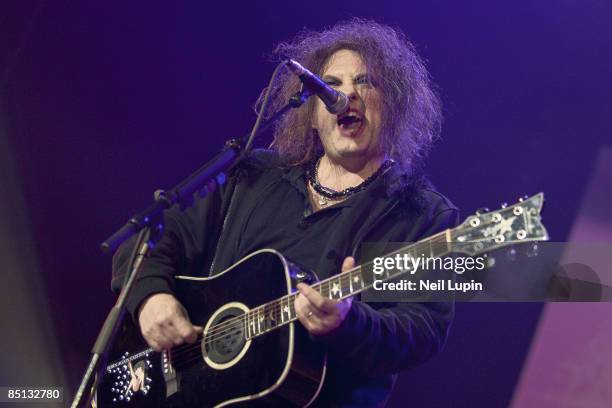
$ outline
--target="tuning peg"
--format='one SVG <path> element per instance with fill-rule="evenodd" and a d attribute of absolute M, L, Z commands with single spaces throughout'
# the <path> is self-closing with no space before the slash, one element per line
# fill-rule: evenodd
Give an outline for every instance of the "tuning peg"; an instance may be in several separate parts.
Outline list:
<path fill-rule="evenodd" d="M 508 207 L 508 203 L 507 202 L 503 202 L 501 205 L 501 208 L 504 209 Z"/>
<path fill-rule="evenodd" d="M 521 202 L 525 201 L 528 197 L 527 195 L 524 195 L 517 200 L 520 202 Z"/>
<path fill-rule="evenodd" d="M 490 209 L 486 207 L 482 207 L 478 209 L 477 208 L 476 213 L 478 215 L 482 215 L 480 214 L 486 213 L 490 211 Z"/>

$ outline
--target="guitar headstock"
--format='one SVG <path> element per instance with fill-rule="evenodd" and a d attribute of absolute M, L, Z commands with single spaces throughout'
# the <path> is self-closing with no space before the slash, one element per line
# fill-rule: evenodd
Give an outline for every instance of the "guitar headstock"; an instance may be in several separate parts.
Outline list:
<path fill-rule="evenodd" d="M 479 212 L 470 216 L 460 225 L 451 231 L 451 247 L 453 252 L 458 252 L 470 255 L 475 255 L 513 244 L 534 241 L 548 241 L 548 234 L 545 227 L 541 222 L 541 211 L 544 200 L 544 193 L 539 193 L 531 197 L 523 199 L 511 206 L 503 205 L 501 209 L 495 211 Z"/>

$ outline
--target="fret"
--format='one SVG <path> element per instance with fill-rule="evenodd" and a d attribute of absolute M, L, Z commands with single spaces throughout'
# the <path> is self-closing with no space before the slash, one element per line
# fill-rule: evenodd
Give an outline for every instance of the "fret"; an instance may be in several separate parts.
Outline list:
<path fill-rule="evenodd" d="M 262 325 L 264 318 L 264 317 L 261 312 L 262 312 L 262 308 L 260 307 L 255 309 L 256 311 L 256 322 L 258 333 L 260 333 L 264 331 L 266 329 L 262 329 Z"/>
<path fill-rule="evenodd" d="M 335 278 L 328 282 L 329 290 L 329 298 L 332 299 L 340 299 L 342 296 L 340 281 L 341 280 L 336 277 Z"/>
<path fill-rule="evenodd" d="M 249 312 L 250 318 L 250 324 L 251 332 L 253 336 L 257 336 L 258 334 L 256 325 L 257 323 L 255 314 L 254 314 L 253 311 Z"/>
<path fill-rule="evenodd" d="M 294 320 L 297 316 L 295 311 L 294 304 L 297 294 L 293 294 L 288 296 L 288 304 L 289 318 L 290 320 Z"/>
<path fill-rule="evenodd" d="M 330 299 L 338 300 L 363 291 L 371 287 L 374 279 L 381 279 L 385 281 L 412 271 L 412 263 L 408 260 L 406 267 L 391 271 L 385 269 L 383 275 L 371 276 L 369 272 L 365 279 L 360 266 L 313 285 L 312 288 L 322 295 Z M 294 304 L 297 292 L 280 298 L 273 302 L 262 305 L 248 312 L 244 318 L 244 326 L 245 334 L 248 340 L 297 319 Z M 449 244 L 446 240 L 448 233 L 444 232 L 386 255 L 388 257 L 403 253 L 414 259 L 422 256 L 431 257 L 442 256 L 450 251 Z"/>
<path fill-rule="evenodd" d="M 351 292 L 354 293 L 360 291 L 364 287 L 362 278 L 361 273 L 361 268 L 359 268 L 349 274 L 351 274 L 351 283 L 352 287 Z"/>
<path fill-rule="evenodd" d="M 286 297 L 281 298 L 281 319 L 282 323 L 284 323 L 290 320 L 290 316 L 288 296 L 284 296 Z"/>
<path fill-rule="evenodd" d="M 247 329 L 250 337 L 253 337 L 254 335 L 251 325 L 251 313 L 250 311 L 245 313 L 246 317 L 246 319 Z"/>
<path fill-rule="evenodd" d="M 265 323 L 266 321 L 265 329 L 268 330 L 272 330 L 276 325 L 276 318 L 274 314 L 274 304 L 266 304 L 264 307 L 264 313 L 266 317 Z"/>
<path fill-rule="evenodd" d="M 244 336 L 246 340 L 250 339 L 251 338 L 251 334 L 249 332 L 249 320 L 248 315 L 246 312 L 244 315 L 244 319 L 242 319 L 242 323 L 243 323 L 242 329 L 244 332 Z"/>

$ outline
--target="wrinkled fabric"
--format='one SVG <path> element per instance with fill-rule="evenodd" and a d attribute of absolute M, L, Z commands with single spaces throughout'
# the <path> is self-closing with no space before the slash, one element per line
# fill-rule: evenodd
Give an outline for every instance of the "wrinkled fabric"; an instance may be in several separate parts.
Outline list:
<path fill-rule="evenodd" d="M 164 236 L 145 261 L 141 274 L 127 303 L 127 309 L 133 317 L 144 299 L 155 293 L 174 293 L 173 275 L 205 276 L 220 272 L 251 252 L 264 248 L 276 249 L 293 261 L 316 272 L 320 279 L 339 273 L 345 256 L 353 256 L 360 262 L 360 248 L 364 242 L 415 242 L 456 225 L 459 211 L 421 177 L 401 173 L 397 166 L 393 166 L 364 190 L 333 206 L 314 212 L 308 197 L 304 166 L 283 167 L 273 152 L 260 150 L 254 152 L 231 174 L 227 183 L 183 212 L 176 208 L 166 211 Z M 392 389 L 396 373 L 425 361 L 441 350 L 453 317 L 454 309 L 452 302 L 406 303 L 365 303 L 356 299 L 342 325 L 328 336 L 310 336 L 313 340 L 324 344 L 328 350 L 328 374 L 317 406 L 359 407 L 383 405 Z M 133 241 L 128 241 L 116 254 L 113 260 L 112 290 L 118 291 L 122 284 Z"/>

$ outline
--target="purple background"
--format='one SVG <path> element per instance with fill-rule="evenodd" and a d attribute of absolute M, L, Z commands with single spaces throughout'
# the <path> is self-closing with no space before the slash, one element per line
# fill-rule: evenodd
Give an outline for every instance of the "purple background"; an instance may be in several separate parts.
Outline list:
<path fill-rule="evenodd" d="M 566 239 L 599 148 L 611 140 L 612 3 L 605 1 L 542 1 L 518 5 L 482 0 L 464 2 L 434 1 L 411 6 L 408 2 L 263 2 L 205 5 L 201 2 L 147 2 L 3 1 L 0 14 L 0 96 L 26 196 L 33 231 L 69 380 L 74 387 L 83 372 L 91 345 L 114 297 L 109 291 L 110 258 L 101 254 L 97 245 L 136 211 L 148 204 L 155 188 L 169 187 L 209 158 L 225 139 L 247 132 L 255 118 L 250 107 L 274 69 L 266 59 L 274 44 L 292 37 L 302 27 L 318 29 L 350 16 L 368 17 L 400 27 L 412 38 L 440 88 L 446 112 L 443 137 L 434 150 L 426 168 L 437 187 L 460 207 L 464 217 L 480 206 L 494 207 L 523 195 L 545 191 L 547 200 L 543 218 L 554 241 Z M 508 405 L 540 314 L 541 304 L 460 304 L 445 352 L 424 366 L 402 375 L 390 406 L 402 406 L 408 402 L 420 407 Z"/>

